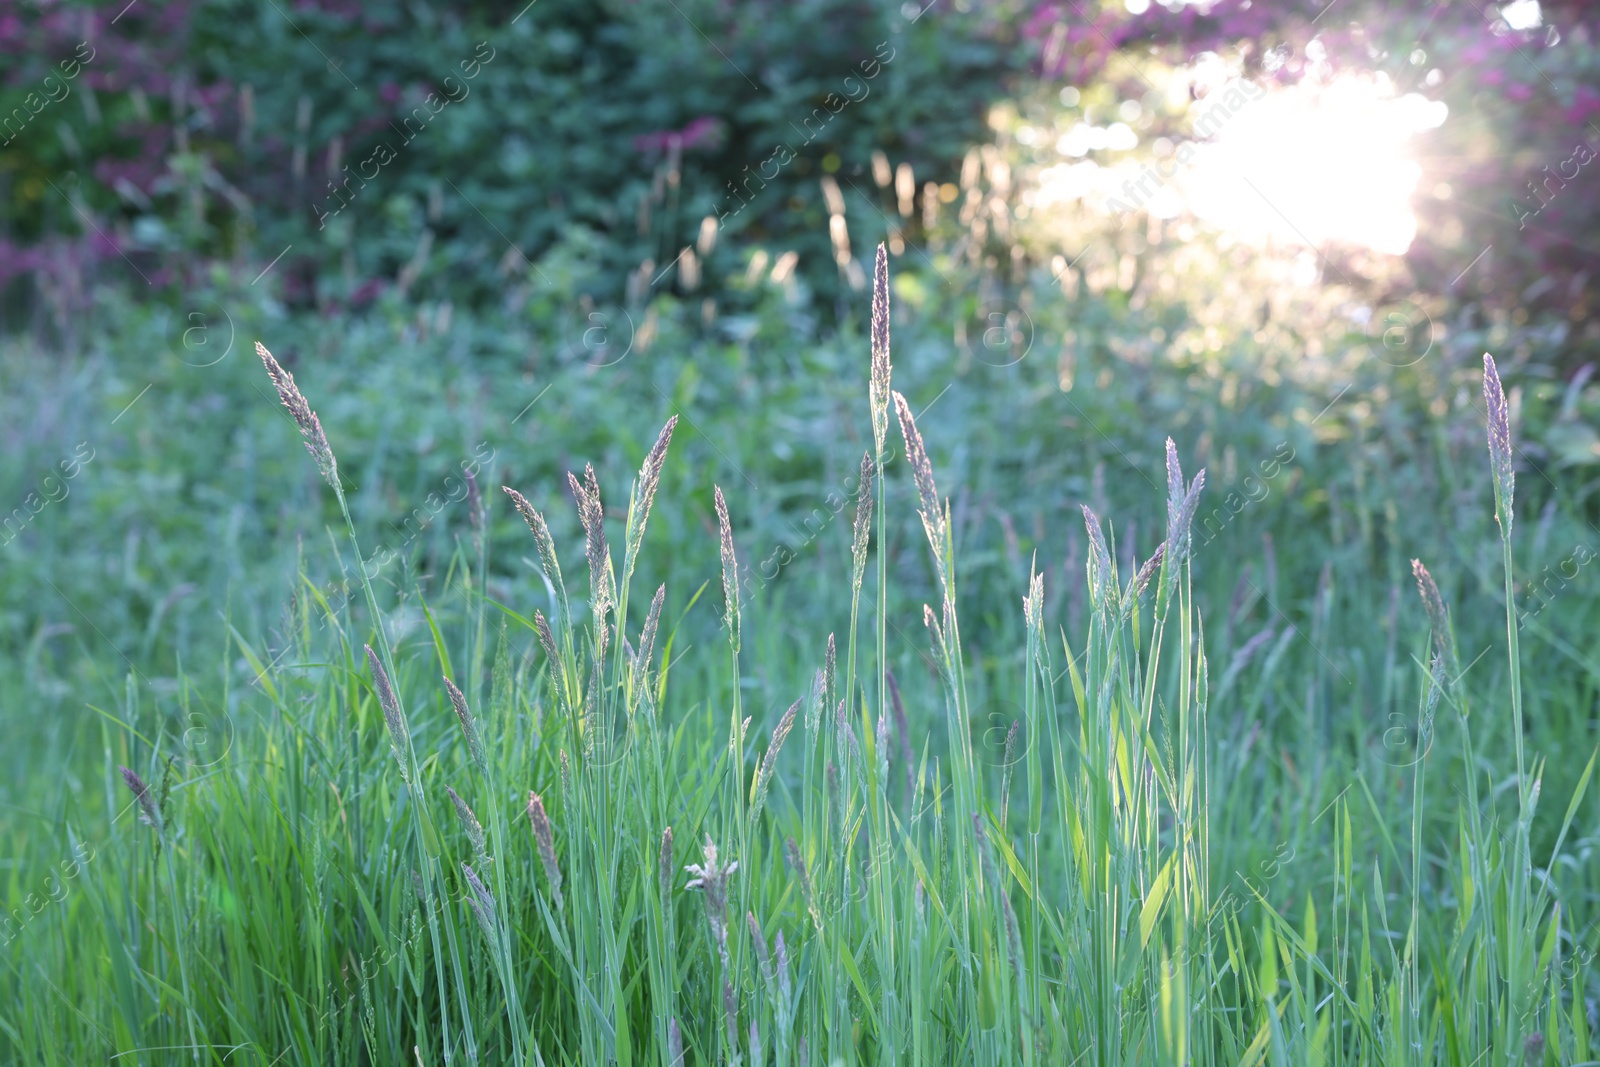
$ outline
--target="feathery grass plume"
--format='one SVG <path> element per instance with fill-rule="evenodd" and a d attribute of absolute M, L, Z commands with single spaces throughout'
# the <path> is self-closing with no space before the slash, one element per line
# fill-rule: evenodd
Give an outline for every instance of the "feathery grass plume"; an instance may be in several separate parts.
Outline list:
<path fill-rule="evenodd" d="M 486 939 L 493 945 L 496 941 L 494 916 L 496 908 L 493 896 L 470 865 L 463 862 L 461 867 L 469 887 L 468 902 Z"/>
<path fill-rule="evenodd" d="M 319 420 L 299 390 L 291 373 L 284 369 L 260 342 L 256 342 L 256 350 L 276 388 L 282 402 L 291 414 L 305 440 L 306 448 L 314 459 L 322 476 L 336 492 L 342 491 L 337 479 L 336 462 Z"/>
<path fill-rule="evenodd" d="M 786 1009 L 788 1005 L 791 990 L 788 969 L 787 949 L 783 933 L 781 929 L 776 935 L 773 948 L 779 996 Z"/>
<path fill-rule="evenodd" d="M 549 661 L 551 676 L 553 683 L 560 663 L 559 655 L 550 625 L 541 611 L 536 610 L 534 619 L 536 632 L 540 643 Z"/>
<path fill-rule="evenodd" d="M 677 1018 L 669 1020 L 668 1033 L 668 1055 L 669 1067 L 682 1067 L 684 1060 L 684 1052 L 680 1027 Z"/>
<path fill-rule="evenodd" d="M 852 549 L 853 565 L 852 580 L 854 589 L 859 592 L 864 577 L 869 544 L 870 528 L 873 511 L 872 482 L 874 470 L 871 454 L 864 454 L 861 466 L 854 523 Z"/>
<path fill-rule="evenodd" d="M 718 517 L 725 603 L 725 622 L 728 627 L 733 651 L 738 653 L 740 642 L 740 617 L 738 595 L 737 563 L 729 518 L 723 494 L 719 486 L 714 486 L 715 509 Z"/>
<path fill-rule="evenodd" d="M 887 251 L 881 242 L 876 252 L 871 325 L 871 364 L 869 386 L 869 396 L 876 453 L 881 455 L 887 435 L 891 376 L 890 349 L 890 320 Z"/>
<path fill-rule="evenodd" d="M 1448 681 L 1452 682 L 1458 677 L 1459 671 L 1451 638 L 1451 632 L 1447 610 L 1436 582 L 1420 559 L 1412 559 L 1412 567 L 1419 593 L 1432 630 L 1432 637 L 1437 656 L 1445 666 Z"/>
<path fill-rule="evenodd" d="M 446 792 L 455 810 L 457 816 L 481 866 L 488 867 L 492 861 L 486 851 L 486 837 L 484 829 L 468 805 L 453 788 L 447 785 Z"/>
<path fill-rule="evenodd" d="M 562 876 L 557 860 L 551 825 L 542 800 L 536 792 L 530 791 L 527 811 L 537 843 L 541 864 L 551 887 L 558 909 L 563 906 L 562 885 Z"/>
<path fill-rule="evenodd" d="M 892 669 L 886 669 L 885 676 L 895 722 L 895 727 L 905 773 L 905 801 L 909 810 L 914 782 L 913 757 L 909 739 L 908 723 L 900 690 Z"/>
<path fill-rule="evenodd" d="M 939 652 L 938 661 L 941 664 L 947 659 L 943 631 L 930 605 L 925 603 L 923 607 L 924 622 L 931 635 L 935 649 Z M 942 676 L 944 670 L 941 665 L 940 670 Z"/>
<path fill-rule="evenodd" d="M 1081 506 L 1090 543 L 1089 578 L 1094 605 L 1103 610 L 1108 607 L 1107 600 L 1112 591 L 1112 563 L 1098 516 L 1086 504 Z"/>
<path fill-rule="evenodd" d="M 157 832 L 158 836 L 163 833 L 164 825 L 161 814 L 150 789 L 135 772 L 126 766 L 121 766 L 120 771 L 127 788 L 133 793 L 139 808 L 139 819 Z"/>
<path fill-rule="evenodd" d="M 1508 405 L 1495 362 L 1489 353 L 1483 355 L 1484 362 L 1483 395 L 1487 412 L 1487 436 L 1492 468 L 1497 519 L 1501 527 L 1503 539 L 1509 539 L 1512 530 L 1513 514 L 1514 477 Z"/>
<path fill-rule="evenodd" d="M 591 582 L 592 610 L 598 659 L 603 658 L 609 635 L 605 618 L 615 602 L 610 555 L 604 532 L 604 514 L 598 483 L 591 463 L 586 465 L 583 482 L 569 472 L 568 478 L 579 508 L 580 518 L 586 534 L 585 553 L 589 563 Z"/>
<path fill-rule="evenodd" d="M 763 758 L 752 792 L 749 822 L 754 825 L 759 815 L 772 778 L 775 772 L 777 760 L 782 747 L 793 726 L 797 712 L 804 701 L 804 696 L 790 705 L 774 730 L 772 740 Z"/>
<path fill-rule="evenodd" d="M 1001 825 L 1005 826 L 1007 822 L 1011 781 L 1016 760 L 1016 747 L 1020 732 L 1021 724 L 1020 720 L 1014 720 L 1005 737 L 1002 770 L 1002 792 Z"/>
<path fill-rule="evenodd" d="M 534 535 L 541 566 L 547 578 L 554 584 L 561 608 L 563 624 L 570 623 L 570 611 L 561 571 L 552 536 L 542 515 L 517 491 L 507 486 L 502 486 L 503 491 L 511 498 L 514 506 Z"/>
<path fill-rule="evenodd" d="M 724 865 L 720 861 L 717 847 L 708 833 L 703 848 L 703 863 L 686 865 L 685 869 L 696 876 L 685 885 L 687 889 L 700 889 L 703 893 L 707 917 L 725 969 L 729 964 L 726 912 L 728 881 L 739 865 L 737 861 Z"/>
<path fill-rule="evenodd" d="M 797 842 L 791 835 L 785 839 L 785 855 L 788 863 L 799 883 L 802 899 L 818 933 L 822 932 L 822 922 L 809 872 Z"/>
<path fill-rule="evenodd" d="M 1152 579 L 1158 571 L 1165 557 L 1167 542 L 1163 541 L 1137 572 L 1134 585 L 1134 594 L 1136 598 L 1143 595 Z"/>
<path fill-rule="evenodd" d="M 1178 510 L 1183 498 L 1185 487 L 1179 458 L 1174 440 L 1169 436 L 1165 442 L 1165 456 L 1168 496 L 1169 517 Z"/>
<path fill-rule="evenodd" d="M 450 678 L 444 677 L 444 683 L 468 747 L 470 758 L 480 774 L 487 775 L 487 763 L 476 722 L 463 694 Z"/>
<path fill-rule="evenodd" d="M 392 687 L 390 679 L 379 658 L 370 645 L 365 645 L 365 650 L 374 678 L 374 683 L 390 737 L 392 748 L 403 778 L 409 784 L 410 779 L 409 752 L 409 737 L 407 725 Z"/>
<path fill-rule="evenodd" d="M 838 649 L 834 642 L 834 636 L 831 632 L 827 637 L 827 648 L 822 650 L 822 701 L 816 710 L 816 716 L 821 722 L 822 712 L 834 706 L 834 690 L 838 685 Z M 816 729 L 816 723 L 811 723 L 811 729 Z"/>
<path fill-rule="evenodd" d="M 667 421 L 643 463 L 635 485 L 630 510 L 625 551 L 625 575 L 631 575 L 633 562 L 637 556 L 653 500 L 658 488 L 667 452 L 678 417 L 674 415 Z"/>
<path fill-rule="evenodd" d="M 946 542 L 945 513 L 936 488 L 932 467 L 922 438 L 908 404 L 900 393 L 894 392 L 893 397 L 919 497 L 919 511 L 931 548 L 942 594 L 948 599 L 949 588 L 945 554 Z"/>
<path fill-rule="evenodd" d="M 1168 488 L 1168 537 L 1164 545 L 1171 547 L 1174 567 L 1171 572 L 1176 579 L 1176 568 L 1188 559 L 1190 548 L 1190 529 L 1200 493 L 1205 483 L 1205 469 L 1200 469 L 1185 490 L 1181 467 L 1174 441 L 1169 437 L 1166 442 L 1166 461 Z"/>

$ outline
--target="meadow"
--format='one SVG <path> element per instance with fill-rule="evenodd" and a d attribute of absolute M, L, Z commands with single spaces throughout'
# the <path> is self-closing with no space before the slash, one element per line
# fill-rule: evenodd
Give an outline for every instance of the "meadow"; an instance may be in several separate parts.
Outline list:
<path fill-rule="evenodd" d="M 1595 1060 L 1594 661 L 1583 489 L 1530 457 L 1588 401 L 1530 359 L 1526 335 L 1457 333 L 1427 359 L 1397 370 L 1355 340 L 1314 366 L 1249 344 L 1153 357 L 1146 313 L 1085 289 L 1032 311 L 1028 349 L 1016 360 L 961 349 L 924 279 L 894 277 L 881 248 L 866 310 L 818 341 L 792 291 L 752 270 L 748 313 L 709 325 L 696 302 L 661 302 L 653 340 L 618 359 L 548 347 L 502 322 L 428 306 L 357 318 L 297 318 L 224 279 L 194 306 L 231 308 L 225 329 L 142 305 L 109 306 L 74 358 L 44 363 L 26 340 L 6 348 L 8 491 L 20 501 L 48 476 L 60 487 L 5 549 L 6 913 L 0 1049 L 14 1063 L 842 1063 L 1577 1064 Z"/>

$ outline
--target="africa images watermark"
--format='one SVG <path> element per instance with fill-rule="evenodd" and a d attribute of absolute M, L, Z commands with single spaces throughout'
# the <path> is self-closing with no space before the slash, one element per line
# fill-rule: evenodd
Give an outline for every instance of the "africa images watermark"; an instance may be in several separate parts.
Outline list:
<path fill-rule="evenodd" d="M 95 458 L 95 450 L 85 441 L 77 445 L 72 456 L 58 462 L 59 476 L 52 472 L 42 478 L 38 489 L 27 494 L 22 503 L 7 514 L 0 516 L 0 530 L 4 532 L 0 545 L 10 544 L 50 503 L 59 503 L 69 495 L 70 487 L 66 483 L 77 476 L 85 466 Z M 87 448 L 88 456 L 82 455 Z"/>
<path fill-rule="evenodd" d="M 43 112 L 51 103 L 65 100 L 71 91 L 70 83 L 80 72 L 83 64 L 91 63 L 97 52 L 85 41 L 78 44 L 73 57 L 58 62 L 59 76 L 53 73 L 44 77 L 38 90 L 28 92 L 23 99 L 23 107 L 14 108 L 0 123 L 7 135 L 4 141 L 0 141 L 0 146 L 8 145 L 31 124 L 35 116 Z M 41 98 L 39 89 L 45 94 Z"/>
<path fill-rule="evenodd" d="M 1595 159 L 1595 152 L 1586 141 L 1574 145 L 1571 155 L 1557 165 L 1558 174 L 1552 174 L 1549 164 L 1542 168 L 1543 180 L 1530 179 L 1526 184 L 1536 206 L 1531 208 L 1518 198 L 1508 198 L 1508 207 L 1513 219 L 1518 222 L 1518 230 L 1525 229 L 1529 218 L 1537 217 L 1566 187 L 1567 182 L 1577 178 L 1582 167 Z"/>
<path fill-rule="evenodd" d="M 829 123 L 850 104 L 865 100 L 871 91 L 867 83 L 876 78 L 884 66 L 896 58 L 897 52 L 886 39 L 875 47 L 874 58 L 861 61 L 857 66 L 860 76 L 849 75 L 843 81 L 844 96 L 831 91 L 824 97 L 823 104 L 802 120 L 803 130 L 790 122 L 791 129 L 806 136 L 800 147 L 810 144 L 827 129 Z M 719 224 L 737 215 L 787 166 L 796 158 L 796 150 L 785 142 L 780 142 L 768 158 L 757 165 L 757 172 L 744 177 L 737 187 L 731 179 L 727 184 L 733 198 L 737 198 L 737 206 L 730 210 L 727 198 L 715 213 Z M 755 191 L 751 190 L 751 182 L 758 183 Z M 745 165 L 744 172 L 750 172 L 750 165 Z"/>
<path fill-rule="evenodd" d="M 376 179 L 382 168 L 398 157 L 398 151 L 387 141 L 381 141 L 357 167 L 357 175 L 349 175 L 350 164 L 345 164 L 340 172 L 342 180 L 329 179 L 327 200 L 337 205 L 326 210 L 313 206 L 319 230 L 324 229 L 329 218 L 339 215 L 368 183 Z M 400 120 L 404 129 L 389 125 L 404 136 L 401 147 L 408 145 L 450 104 L 463 102 L 470 93 L 470 87 L 448 74 L 442 81 L 444 99 L 436 92 L 429 92 L 422 102 Z M 478 44 L 471 59 L 459 61 L 464 81 L 470 81 L 481 73 L 481 68 L 495 58 L 496 52 L 486 41 Z M 353 190 L 350 184 L 353 179 L 360 184 Z M 488 49 L 488 56 L 483 55 L 483 49 Z M 458 88 L 450 89 L 453 82 Z"/>
<path fill-rule="evenodd" d="M 1119 213 L 1134 211 L 1145 205 L 1170 181 L 1176 177 L 1180 168 L 1193 160 L 1198 152 L 1197 142 L 1211 137 L 1244 109 L 1246 105 L 1267 95 L 1267 90 L 1257 82 L 1241 78 L 1223 92 L 1220 99 L 1204 109 L 1194 125 L 1194 140 L 1185 140 L 1174 149 L 1171 154 L 1153 164 L 1144 164 L 1137 178 L 1126 180 L 1120 188 L 1127 201 L 1114 197 L 1107 202 L 1107 210 Z"/>

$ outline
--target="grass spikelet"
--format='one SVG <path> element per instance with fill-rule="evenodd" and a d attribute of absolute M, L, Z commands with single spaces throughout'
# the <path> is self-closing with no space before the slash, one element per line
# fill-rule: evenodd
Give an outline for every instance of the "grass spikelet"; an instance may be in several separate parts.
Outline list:
<path fill-rule="evenodd" d="M 891 393 L 890 322 L 887 251 L 881 242 L 877 249 L 875 261 L 871 327 L 871 364 L 869 384 L 869 398 L 876 453 L 881 455 L 887 435 L 889 398 Z"/>
<path fill-rule="evenodd" d="M 950 596 L 950 587 L 948 567 L 948 539 L 943 506 L 936 487 L 932 467 L 922 438 L 908 404 L 902 395 L 895 391 L 893 397 L 919 497 L 919 512 L 930 546 L 941 591 L 947 603 Z"/>
<path fill-rule="evenodd" d="M 138 805 L 140 821 L 151 827 L 160 835 L 164 828 L 162 816 L 149 787 L 135 772 L 126 766 L 119 768 L 126 786 L 133 794 Z"/>
<path fill-rule="evenodd" d="M 775 772 L 777 760 L 782 747 L 793 726 L 797 712 L 804 701 L 803 697 L 791 704 L 780 720 L 774 731 L 772 740 L 763 758 L 751 797 L 750 821 L 753 826 L 760 813 L 771 780 Z"/>
<path fill-rule="evenodd" d="M 799 884 L 802 899 L 819 935 L 823 928 L 810 874 L 800 849 L 792 836 L 785 839 L 785 857 Z"/>
<path fill-rule="evenodd" d="M 487 868 L 492 861 L 486 850 L 487 843 L 485 831 L 470 807 L 451 786 L 446 786 L 446 792 L 455 810 L 458 819 L 472 846 L 480 865 Z"/>
<path fill-rule="evenodd" d="M 514 506 L 534 535 L 542 568 L 556 589 L 564 623 L 570 620 L 570 611 L 561 571 L 552 536 L 542 515 L 517 491 L 507 486 L 502 486 L 503 491 L 511 498 Z"/>
<path fill-rule="evenodd" d="M 642 465 L 633 489 L 625 536 L 624 587 L 632 575 L 653 501 L 659 487 L 660 479 L 673 432 L 677 422 L 677 415 L 672 415 L 664 426 Z"/>
<path fill-rule="evenodd" d="M 488 775 L 487 763 L 476 721 L 463 694 L 450 678 L 446 677 L 443 680 L 466 742 L 471 760 L 480 774 Z"/>
<path fill-rule="evenodd" d="M 1483 396 L 1487 413 L 1487 438 L 1492 470 L 1497 519 L 1502 531 L 1502 538 L 1510 539 L 1513 517 L 1514 475 L 1508 405 L 1495 362 L 1490 354 L 1484 353 Z"/>
<path fill-rule="evenodd" d="M 854 521 L 852 549 L 853 568 L 852 577 L 853 588 L 858 594 L 864 578 L 873 509 L 872 487 L 874 467 L 871 455 L 864 453 L 860 471 L 856 511 Z"/>
<path fill-rule="evenodd" d="M 825 709 L 832 706 L 834 692 L 836 685 L 836 644 L 834 634 L 829 632 L 826 642 L 824 664 L 821 675 L 820 700 L 809 728 L 815 730 L 820 723 L 822 715 Z"/>
<path fill-rule="evenodd" d="M 1113 577 L 1111 557 L 1104 538 L 1099 517 L 1086 505 L 1080 505 L 1090 543 L 1089 572 L 1092 599 L 1096 607 L 1106 610 L 1108 595 L 1111 591 Z"/>
<path fill-rule="evenodd" d="M 568 478 L 579 508 L 580 518 L 586 535 L 585 550 L 590 570 L 593 621 L 598 660 L 603 658 L 608 639 L 606 616 L 615 604 L 615 594 L 609 550 L 604 531 L 604 515 L 599 488 L 592 464 L 586 464 L 583 482 L 570 472 Z"/>
<path fill-rule="evenodd" d="M 727 933 L 727 894 L 729 878 L 740 866 L 737 861 L 725 865 L 721 863 L 717 847 L 708 834 L 703 847 L 703 863 L 687 865 L 686 869 L 696 876 L 685 885 L 687 889 L 703 891 L 707 918 L 725 968 L 729 965 L 729 955 Z"/>
<path fill-rule="evenodd" d="M 563 906 L 562 885 L 562 876 L 557 860 L 551 825 L 542 800 L 536 792 L 530 791 L 527 811 L 535 837 L 542 867 L 551 887 L 558 909 Z"/>
<path fill-rule="evenodd" d="M 470 865 L 463 861 L 461 868 L 469 888 L 467 900 L 486 939 L 493 946 L 497 941 L 494 916 L 496 908 L 493 896 Z"/>
<path fill-rule="evenodd" d="M 731 646 L 735 653 L 739 652 L 740 639 L 739 632 L 740 618 L 738 592 L 737 561 L 726 503 L 720 487 L 714 486 L 715 506 L 718 518 L 723 584 L 725 599 L 725 621 L 729 631 Z"/>
<path fill-rule="evenodd" d="M 943 510 L 935 483 L 932 467 L 922 438 L 908 404 L 902 395 L 895 391 L 893 396 L 919 497 L 919 509 L 925 521 L 939 524 L 942 530 Z M 941 546 L 935 544 L 935 552 L 941 552 Z"/>
<path fill-rule="evenodd" d="M 1134 596 L 1138 597 L 1143 595 L 1152 579 L 1162 565 L 1166 552 L 1167 542 L 1162 542 L 1137 572 L 1134 584 Z"/>
<path fill-rule="evenodd" d="M 409 783 L 410 779 L 409 752 L 410 748 L 408 728 L 386 670 L 371 646 L 367 645 L 365 650 L 374 678 L 374 682 L 382 711 L 388 730 L 395 757 L 399 765 L 403 779 Z"/>
<path fill-rule="evenodd" d="M 335 458 L 318 418 L 299 390 L 291 373 L 281 366 L 261 342 L 256 342 L 256 350 L 276 388 L 281 400 L 300 429 L 307 449 L 314 459 L 323 477 L 336 492 L 342 491 L 338 481 Z"/>
<path fill-rule="evenodd" d="M 660 614 L 664 601 L 666 586 L 662 583 L 653 596 L 641 633 L 638 657 L 641 663 L 648 665 L 653 654 L 653 647 L 659 623 Z"/>
<path fill-rule="evenodd" d="M 1449 681 L 1453 681 L 1459 673 L 1453 646 L 1447 610 L 1436 582 L 1420 559 L 1413 559 L 1411 563 L 1420 596 L 1432 630 L 1432 638 L 1437 656 L 1444 666 Z"/>

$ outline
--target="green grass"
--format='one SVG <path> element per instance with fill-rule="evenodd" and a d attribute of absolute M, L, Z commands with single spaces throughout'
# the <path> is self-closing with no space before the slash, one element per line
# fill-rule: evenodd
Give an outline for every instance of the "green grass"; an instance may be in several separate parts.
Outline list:
<path fill-rule="evenodd" d="M 1326 400 L 1302 382 L 1253 407 L 1229 408 L 1180 372 L 1139 377 L 1113 360 L 1101 391 L 1066 394 L 1038 362 L 943 395 L 935 338 L 912 307 L 896 320 L 894 387 L 869 390 L 866 340 L 842 335 L 792 357 L 681 331 L 618 379 L 558 366 L 532 420 L 511 422 L 527 399 L 483 396 L 521 353 L 481 352 L 495 370 L 475 379 L 457 342 L 395 346 L 379 326 L 349 326 L 346 355 L 317 364 L 319 324 L 252 322 L 267 342 L 292 336 L 302 382 L 338 453 L 342 479 L 330 491 L 298 448 L 259 367 L 237 359 L 209 379 L 107 354 L 32 379 L 41 395 L 98 395 L 105 417 L 59 408 L 28 454 L 115 432 L 147 447 L 100 449 L 71 497 L 39 513 L 7 576 L 9 699 L 13 737 L 5 899 L 14 917 L 0 977 L 0 1049 L 15 1062 L 603 1063 L 754 1062 L 1356 1064 L 1581 1063 L 1592 1059 L 1597 890 L 1592 764 L 1596 658 L 1583 639 L 1590 603 L 1577 585 L 1519 631 L 1508 601 L 1583 523 L 1561 506 L 1500 543 L 1482 422 L 1470 402 L 1406 422 L 1460 367 L 1364 389 L 1393 407 L 1319 421 Z M 863 453 L 883 461 L 870 493 L 851 490 L 772 582 L 753 581 L 749 564 L 859 469 Z M 479 474 L 489 518 L 480 525 L 457 498 L 414 536 L 399 522 L 485 439 L 497 450 Z M 1164 412 L 1212 457 L 1196 511 L 1160 450 Z M 1280 438 L 1298 451 L 1266 495 L 1200 531 Z M 1450 618 L 1436 640 L 1410 587 L 1414 554 L 1444 579 Z M 571 507 L 560 472 L 594 457 L 600 503 Z M 127 529 L 119 568 L 71 543 L 110 525 Z M 523 491 L 551 531 L 543 546 L 495 486 Z M 658 480 L 648 449 L 668 414 L 682 415 Z M 1122 521 L 1064 529 L 1069 498 Z M 542 856 L 529 792 L 549 820 L 554 866 Z M 1136 571 L 1164 536 L 1170 549 L 1141 592 Z M 147 826 L 118 768 L 149 782 Z M 1430 671 L 1432 648 L 1465 668 L 1459 679 Z M 161 386 L 116 422 L 146 373 Z M 886 684 L 891 669 L 904 701 L 903 731 Z M 396 543 L 404 563 L 363 567 Z M 460 685 L 470 734 L 443 680 Z M 203 591 L 173 598 L 178 574 Z M 45 633 L 64 612 L 75 632 Z"/>

